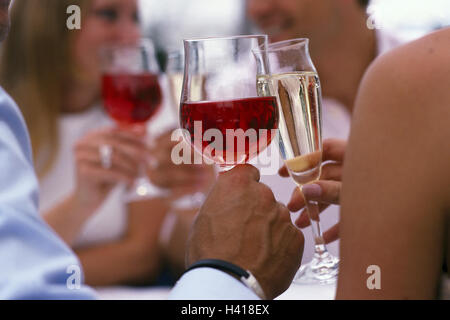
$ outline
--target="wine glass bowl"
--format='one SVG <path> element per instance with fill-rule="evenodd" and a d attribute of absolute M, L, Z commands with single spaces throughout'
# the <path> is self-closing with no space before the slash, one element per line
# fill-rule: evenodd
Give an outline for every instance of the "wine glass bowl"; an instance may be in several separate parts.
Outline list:
<path fill-rule="evenodd" d="M 248 162 L 272 142 L 274 135 L 271 131 L 277 128 L 278 117 L 275 98 L 271 97 L 263 98 L 251 98 L 221 101 L 192 102 L 182 104 L 180 112 L 183 128 L 189 132 L 190 141 L 196 151 L 223 168 L 231 167 Z M 211 148 L 209 135 L 217 137 L 225 137 L 222 141 Z M 267 134 L 260 134 L 260 130 L 267 130 Z"/>
<path fill-rule="evenodd" d="M 252 55 L 252 50 L 267 42 L 267 36 L 261 35 L 239 36 L 224 38 L 212 38 L 185 40 L 185 69 L 180 108 L 180 126 L 184 131 L 185 138 L 207 162 L 213 162 L 220 166 L 220 170 L 225 171 L 238 164 L 242 164 L 253 158 L 271 143 L 276 134 L 278 126 L 278 111 L 275 98 L 271 96 L 263 97 L 258 96 L 258 88 L 256 84 L 257 66 Z"/>
<path fill-rule="evenodd" d="M 136 125 L 144 124 L 154 116 L 158 111 L 161 105 L 162 99 L 162 93 L 159 84 L 157 74 L 147 73 L 130 74 L 124 73 L 119 73 L 115 74 L 112 73 L 108 74 L 104 74 L 102 79 L 103 87 L 103 94 L 104 106 L 111 118 L 115 120 L 119 127 L 125 128 Z"/>

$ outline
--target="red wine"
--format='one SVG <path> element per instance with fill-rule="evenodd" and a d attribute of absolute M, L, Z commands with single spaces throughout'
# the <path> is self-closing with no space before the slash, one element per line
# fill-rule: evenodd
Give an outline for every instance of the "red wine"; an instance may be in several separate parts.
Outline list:
<path fill-rule="evenodd" d="M 207 157 L 222 165 L 229 165 L 243 163 L 249 160 L 260 152 L 269 145 L 274 137 L 272 129 L 278 129 L 278 111 L 275 97 L 268 96 L 226 101 L 200 102 L 194 102 L 182 103 L 180 111 L 180 121 L 182 128 L 187 130 L 190 134 L 191 142 L 197 150 Z M 217 139 L 211 138 L 209 142 L 204 135 L 210 129 L 217 129 L 216 132 L 220 132 L 223 138 L 220 144 L 214 146 L 213 150 L 205 150 L 212 142 L 217 143 Z M 254 139 L 237 134 L 233 137 L 227 136 L 227 130 L 237 130 L 241 128 L 243 133 L 250 132 L 255 132 Z M 243 136 L 245 143 L 239 143 L 238 139 L 242 139 Z M 201 124 L 201 129 L 199 133 L 199 124 Z M 266 134 L 261 133 L 266 130 Z M 198 150 L 201 145 L 202 150 Z"/>
<path fill-rule="evenodd" d="M 142 73 L 140 74 L 105 74 L 103 77 L 103 99 L 105 108 L 110 116 L 122 126 L 126 126 L 144 123 L 154 116 L 161 105 L 162 99 L 162 94 L 157 75 L 149 73 Z"/>

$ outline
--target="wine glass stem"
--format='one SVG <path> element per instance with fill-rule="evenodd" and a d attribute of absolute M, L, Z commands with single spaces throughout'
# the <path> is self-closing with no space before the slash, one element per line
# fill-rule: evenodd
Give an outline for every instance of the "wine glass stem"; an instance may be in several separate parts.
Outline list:
<path fill-rule="evenodd" d="M 319 214 L 320 212 L 318 202 L 307 199 L 302 193 L 304 198 L 307 211 L 311 226 L 314 239 L 315 249 L 315 254 L 322 255 L 327 252 L 327 249 L 323 235 L 320 223 L 320 219 Z"/>

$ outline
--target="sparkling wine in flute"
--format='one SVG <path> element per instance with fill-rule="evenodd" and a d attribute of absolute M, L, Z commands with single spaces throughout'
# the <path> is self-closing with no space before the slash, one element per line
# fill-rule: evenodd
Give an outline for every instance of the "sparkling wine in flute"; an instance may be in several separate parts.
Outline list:
<path fill-rule="evenodd" d="M 168 78 L 170 91 L 172 100 L 172 103 L 177 112 L 180 104 L 180 99 L 182 91 L 183 79 L 183 73 L 180 72 L 176 73 L 168 74 Z"/>
<path fill-rule="evenodd" d="M 184 73 L 170 73 L 168 75 L 169 87 L 174 108 L 178 115 L 180 105 L 180 101 L 183 85 Z M 189 99 L 196 101 L 197 100 L 201 99 L 204 88 L 204 75 L 193 75 L 191 78 L 191 84 L 189 94 Z"/>
<path fill-rule="evenodd" d="M 258 80 L 258 84 L 260 95 L 272 95 L 276 96 L 280 114 L 279 130 L 280 134 L 280 149 L 290 174 L 296 183 L 300 186 L 319 179 L 321 171 L 322 154 L 321 147 L 322 143 L 320 118 L 321 106 L 321 97 L 319 77 L 316 72 L 293 72 L 289 73 L 277 74 L 270 76 L 261 76 Z"/>

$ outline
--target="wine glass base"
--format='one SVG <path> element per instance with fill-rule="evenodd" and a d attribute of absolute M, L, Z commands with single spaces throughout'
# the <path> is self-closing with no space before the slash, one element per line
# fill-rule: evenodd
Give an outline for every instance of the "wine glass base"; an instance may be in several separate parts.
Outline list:
<path fill-rule="evenodd" d="M 299 285 L 328 285 L 337 283 L 338 274 L 339 268 L 339 259 L 327 252 L 320 256 L 316 254 L 312 261 L 302 266 L 297 273 L 294 278 L 293 283 Z"/>
<path fill-rule="evenodd" d="M 127 193 L 125 194 L 124 199 L 127 202 L 135 202 L 153 198 L 162 197 L 167 197 L 169 194 L 169 192 L 156 187 L 145 177 L 142 177 L 135 180 L 135 181 Z"/>

